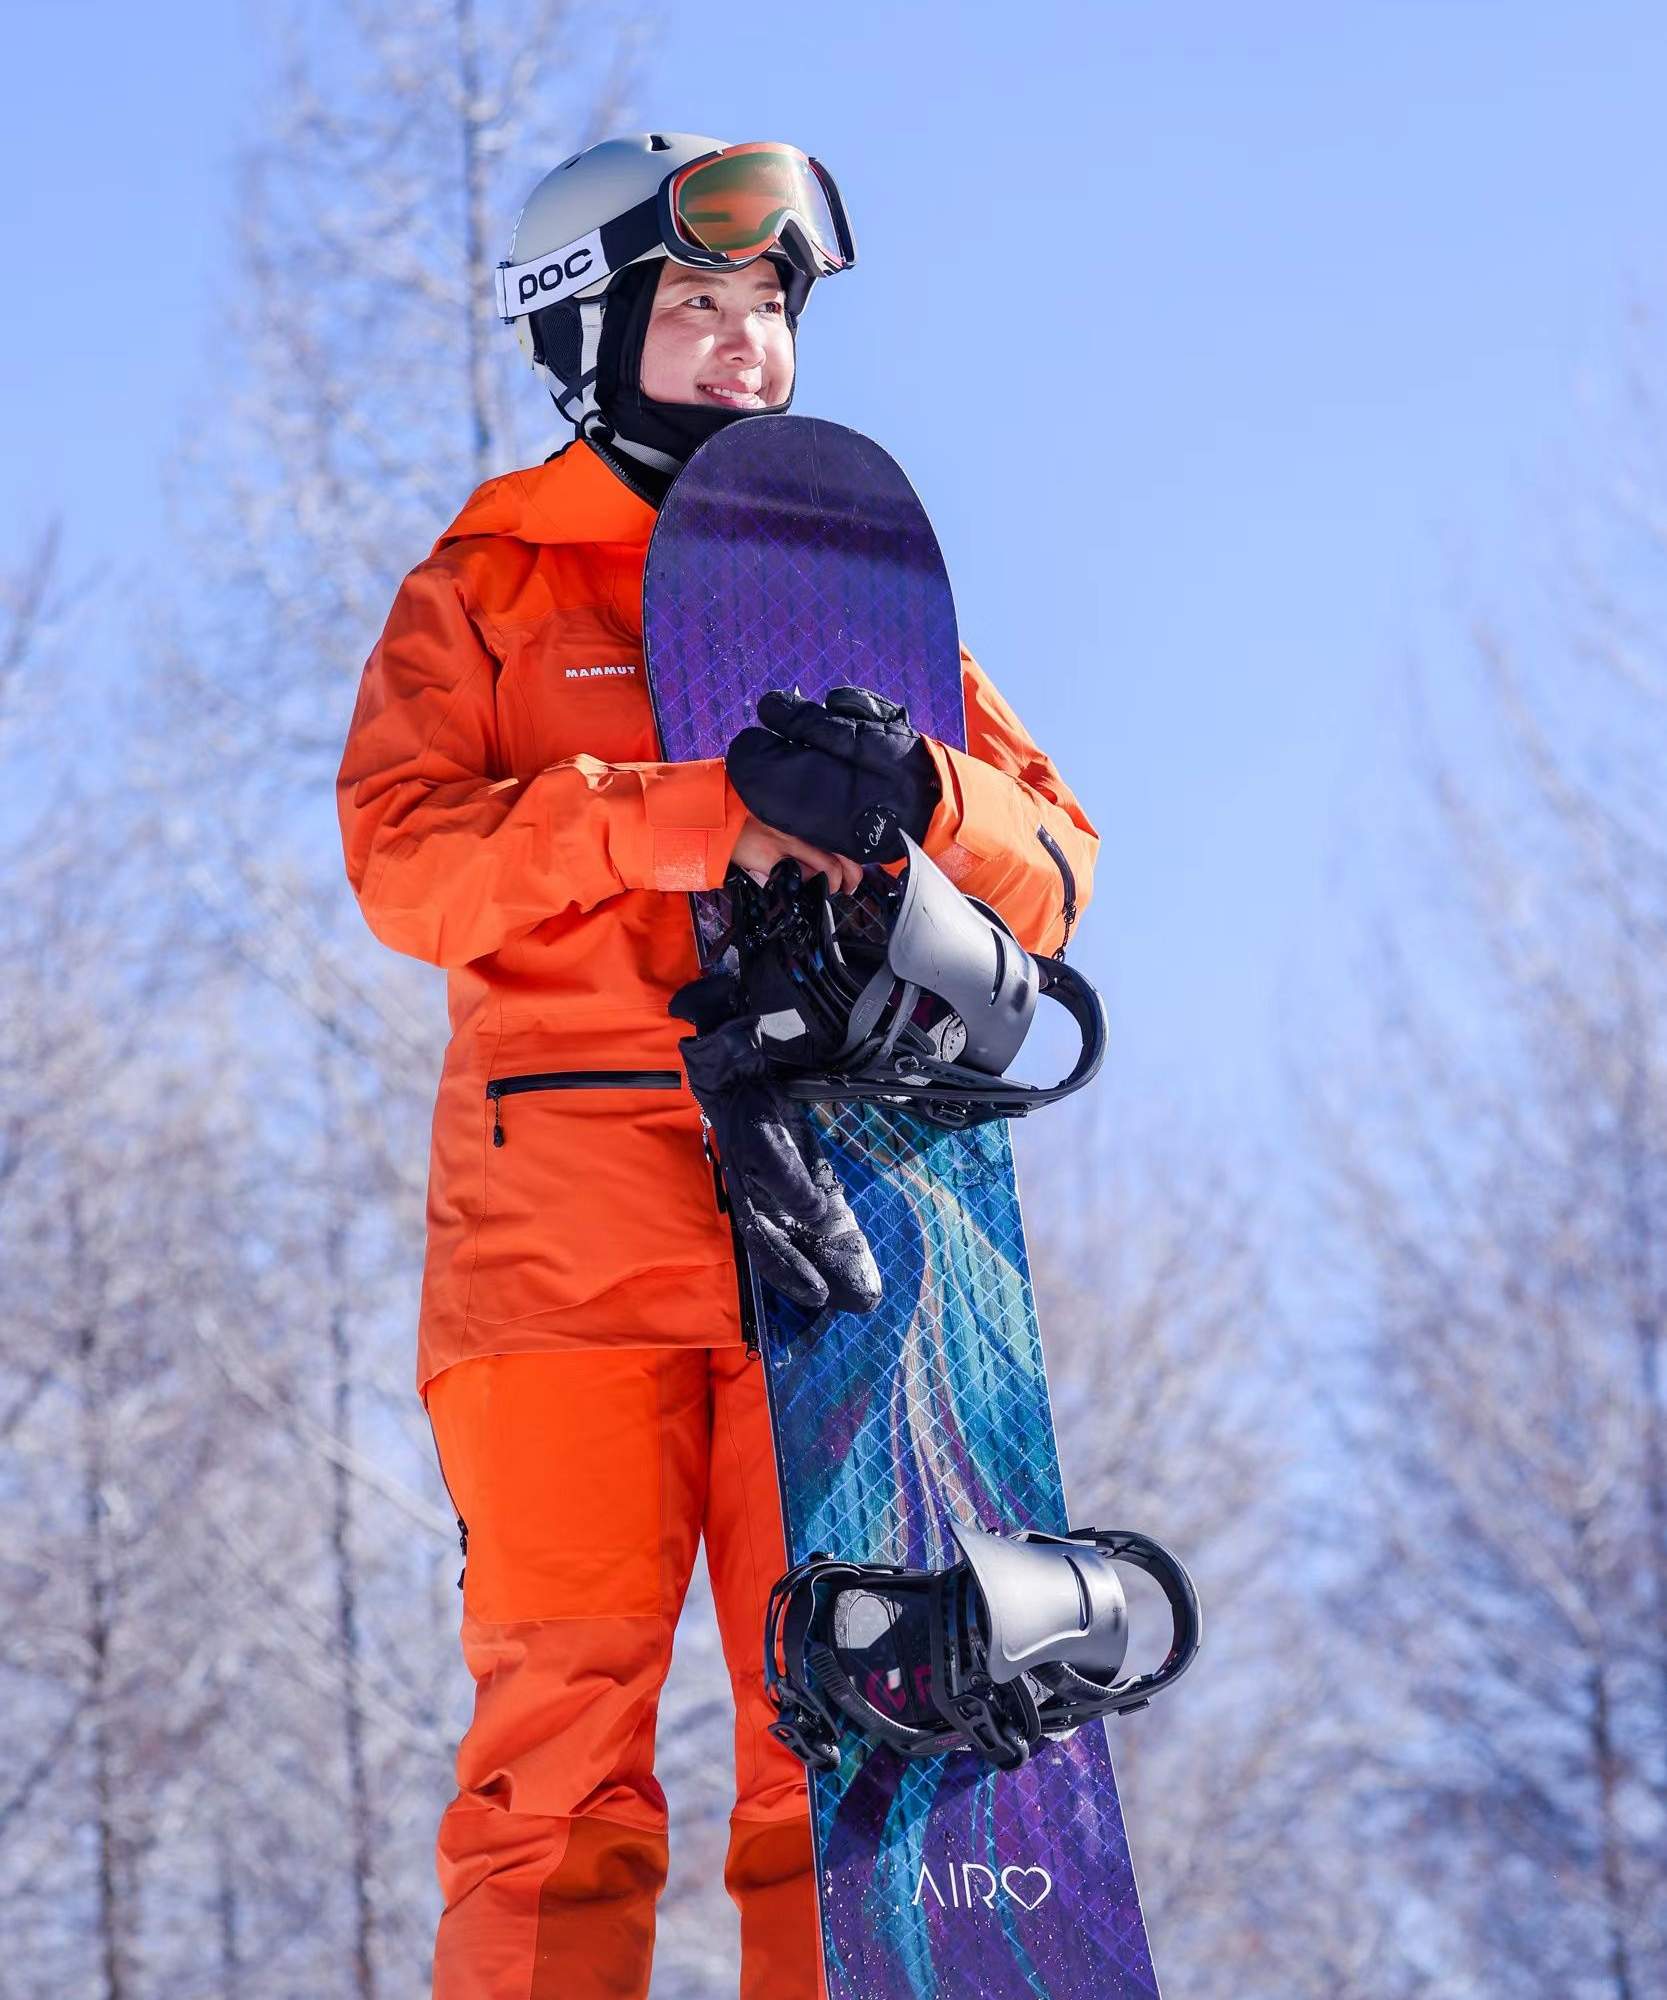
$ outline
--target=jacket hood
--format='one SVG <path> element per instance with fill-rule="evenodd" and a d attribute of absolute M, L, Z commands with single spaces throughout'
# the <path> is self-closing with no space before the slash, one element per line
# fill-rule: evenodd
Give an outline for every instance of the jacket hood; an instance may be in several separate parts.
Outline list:
<path fill-rule="evenodd" d="M 480 536 L 508 537 L 532 544 L 607 544 L 646 548 L 656 519 L 654 508 L 637 496 L 583 439 L 578 439 L 542 465 L 498 475 L 478 487 L 434 546 L 434 553 L 457 541 Z"/>

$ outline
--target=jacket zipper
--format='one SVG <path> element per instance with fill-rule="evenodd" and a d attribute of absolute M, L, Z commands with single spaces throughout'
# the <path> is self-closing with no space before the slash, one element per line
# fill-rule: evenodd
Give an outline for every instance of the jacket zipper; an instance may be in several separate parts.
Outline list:
<path fill-rule="evenodd" d="M 500 1147 L 506 1143 L 501 1115 L 501 1101 L 504 1097 L 530 1091 L 569 1089 L 678 1089 L 682 1082 L 681 1072 L 674 1070 L 570 1070 L 519 1075 L 489 1081 L 484 1088 L 494 1107 L 493 1145 Z"/>
<path fill-rule="evenodd" d="M 1064 958 L 1071 931 L 1077 917 L 1076 888 L 1074 875 L 1063 849 L 1043 824 L 1037 827 L 1037 836 L 1060 870 L 1063 882 L 1064 898 L 1063 910 L 1064 928 L 1061 942 L 1055 957 Z"/>
<path fill-rule="evenodd" d="M 436 1464 L 456 1519 L 463 1563 L 457 1582 L 457 1589 L 463 1589 L 467 1560 L 467 1525 L 460 1513 L 446 1477 L 431 1414 L 428 1418 L 434 1446 Z"/>
<path fill-rule="evenodd" d="M 582 432 L 583 440 L 633 494 L 658 513 L 660 502 L 628 467 L 625 462 L 629 455 L 618 449 L 612 427 L 603 422 L 597 429 L 607 432 L 605 438 L 599 437 L 594 430 Z"/>

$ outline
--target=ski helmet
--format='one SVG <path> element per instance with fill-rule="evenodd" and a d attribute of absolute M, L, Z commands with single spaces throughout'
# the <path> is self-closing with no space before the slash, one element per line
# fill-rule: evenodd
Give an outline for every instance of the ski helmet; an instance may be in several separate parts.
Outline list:
<path fill-rule="evenodd" d="M 606 139 L 570 157 L 536 184 L 516 221 L 510 255 L 495 271 L 497 311 L 514 326 L 518 343 L 565 417 L 584 433 L 599 423 L 657 447 L 677 462 L 739 412 L 654 404 L 640 395 L 638 376 L 643 338 L 661 265 L 667 258 L 698 268 L 741 268 L 768 254 L 783 277 L 788 323 L 793 330 L 815 280 L 854 263 L 855 248 L 836 185 L 824 168 L 797 149 L 774 141 L 732 145 L 706 135 L 660 132 Z"/>

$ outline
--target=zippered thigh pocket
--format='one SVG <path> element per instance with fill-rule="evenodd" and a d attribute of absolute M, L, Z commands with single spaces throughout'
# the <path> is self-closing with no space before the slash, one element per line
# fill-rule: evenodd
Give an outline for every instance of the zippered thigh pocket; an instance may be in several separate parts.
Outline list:
<path fill-rule="evenodd" d="M 484 1119 L 472 1164 L 480 1216 L 466 1289 L 466 1313 L 478 1326 L 529 1326 L 541 1318 L 595 1305 L 595 1320 L 567 1319 L 594 1340 L 637 1331 L 636 1315 L 670 1323 L 677 1309 L 677 1279 L 667 1274 L 711 1267 L 719 1258 L 726 1232 L 714 1209 L 698 1111 L 679 1068 L 630 1067 L 630 1037 L 621 1032 L 610 1049 L 600 1036 L 573 1053 L 586 1067 L 539 1066 L 547 1051 L 525 1043 L 475 1086 Z"/>
<path fill-rule="evenodd" d="M 677 1090 L 682 1082 L 681 1072 L 674 1070 L 574 1070 L 531 1073 L 494 1079 L 485 1084 L 486 1095 L 494 1107 L 493 1145 L 501 1148 L 506 1142 L 502 1113 L 502 1101 L 505 1097 L 531 1092 L 550 1090 Z"/>

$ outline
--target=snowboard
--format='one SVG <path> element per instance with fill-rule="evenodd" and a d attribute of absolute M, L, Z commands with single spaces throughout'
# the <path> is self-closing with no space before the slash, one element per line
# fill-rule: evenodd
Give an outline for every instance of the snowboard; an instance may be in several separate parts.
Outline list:
<path fill-rule="evenodd" d="M 953 1133 L 904 1108 L 865 1104 L 812 1107 L 823 1145 L 873 1249 L 886 1289 L 873 1314 L 809 1313 L 740 1270 L 743 1308 L 766 1374 L 789 1562 L 814 1553 L 925 1569 L 956 1561 L 951 1517 L 994 1531 L 1068 1528 L 1007 1124 L 997 1121 Z M 760 416 L 726 427 L 696 453 L 670 486 L 647 555 L 644 592 L 646 666 L 663 757 L 678 761 L 720 756 L 771 686 L 821 698 L 834 685 L 866 686 L 904 704 L 918 730 L 965 749 L 961 668 L 953 596 L 933 529 L 905 474 L 877 444 L 851 429 L 807 416 Z M 1006 1773 L 964 1752 L 913 1760 L 845 1733 L 838 1771 L 810 1774 L 820 1922 L 828 2000 L 1127 2000 L 1158 1994 L 1103 1723 L 1091 1723 Z M 706 892 L 691 898 L 702 964 L 711 966 L 728 921 L 727 898 Z"/>

